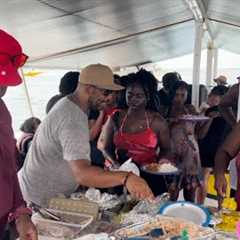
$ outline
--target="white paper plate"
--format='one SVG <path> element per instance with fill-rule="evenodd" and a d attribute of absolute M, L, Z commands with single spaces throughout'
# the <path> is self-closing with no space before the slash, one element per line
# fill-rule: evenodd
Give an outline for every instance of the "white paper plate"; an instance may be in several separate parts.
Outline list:
<path fill-rule="evenodd" d="M 168 203 L 161 207 L 159 213 L 165 215 L 173 217 L 177 217 L 180 218 L 185 219 L 199 225 L 205 226 L 209 226 L 208 225 L 211 219 L 208 210 L 198 205 L 189 202 L 183 201 L 180 201 L 172 203 Z"/>
<path fill-rule="evenodd" d="M 154 171 L 148 170 L 146 165 L 141 167 L 142 171 L 143 171 L 150 174 L 157 175 L 178 175 L 180 174 L 180 170 L 179 169 L 175 171 L 171 172 L 167 171 L 169 172 L 158 171 Z"/>
<path fill-rule="evenodd" d="M 186 121 L 190 121 L 194 122 L 205 121 L 209 120 L 209 117 L 197 115 L 184 115 L 180 117 L 179 116 L 179 120 Z"/>

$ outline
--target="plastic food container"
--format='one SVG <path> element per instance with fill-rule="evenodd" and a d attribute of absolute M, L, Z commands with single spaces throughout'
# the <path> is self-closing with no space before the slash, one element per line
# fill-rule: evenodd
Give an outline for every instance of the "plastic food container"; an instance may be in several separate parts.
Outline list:
<path fill-rule="evenodd" d="M 40 239 L 45 240 L 66 239 L 73 239 L 79 235 L 82 230 L 86 227 L 93 221 L 93 216 L 77 213 L 67 212 L 58 210 L 48 209 L 52 212 L 60 217 L 61 217 L 62 221 L 56 221 L 49 219 L 44 218 L 37 213 L 32 216 L 32 219 L 35 224 L 37 228 Z"/>

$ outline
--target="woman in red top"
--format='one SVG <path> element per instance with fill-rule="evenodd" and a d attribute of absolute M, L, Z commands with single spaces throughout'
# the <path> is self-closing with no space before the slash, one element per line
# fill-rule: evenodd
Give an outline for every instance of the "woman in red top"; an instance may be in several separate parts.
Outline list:
<path fill-rule="evenodd" d="M 157 89 L 157 80 L 151 73 L 141 69 L 139 72 L 130 74 L 122 78 L 121 84 L 126 87 L 126 108 L 116 113 L 110 118 L 108 120 L 100 136 L 101 149 L 108 160 L 113 164 L 121 164 L 130 158 L 139 166 L 142 166 L 151 163 L 158 162 L 161 158 L 169 156 L 170 143 L 168 126 L 165 121 L 157 111 L 158 103 L 156 95 Z M 158 195 L 167 191 L 165 180 L 160 176 L 155 176 L 141 172 L 142 177 L 143 176 L 150 186 L 155 195 Z M 114 143 L 115 145 L 115 152 L 111 151 L 109 147 Z"/>

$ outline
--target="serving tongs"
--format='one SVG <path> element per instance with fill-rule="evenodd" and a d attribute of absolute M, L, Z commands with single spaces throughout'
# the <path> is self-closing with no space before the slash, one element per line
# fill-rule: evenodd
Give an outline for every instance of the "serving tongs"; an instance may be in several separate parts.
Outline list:
<path fill-rule="evenodd" d="M 48 219 L 50 219 L 56 221 L 62 221 L 61 217 L 57 215 L 49 210 L 34 203 L 31 203 L 30 206 L 32 209 L 34 211 L 40 214 L 43 218 Z"/>

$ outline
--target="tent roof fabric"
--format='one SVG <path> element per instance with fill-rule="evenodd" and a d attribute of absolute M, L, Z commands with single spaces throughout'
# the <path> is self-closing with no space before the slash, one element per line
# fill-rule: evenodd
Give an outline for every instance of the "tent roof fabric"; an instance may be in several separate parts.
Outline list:
<path fill-rule="evenodd" d="M 193 52 L 194 43 L 194 18 L 185 0 L 166 1 L 162 0 L 87 0 L 12 0 L 7 1 L 1 0 L 5 2 L 1 5 L 0 12 L 1 28 L 11 33 L 22 43 L 24 50 L 30 57 L 27 66 L 36 67 L 46 67 L 68 69 L 79 69 L 91 63 L 101 62 L 114 68 L 140 64 L 144 62 L 155 62 Z M 213 35 L 216 46 L 233 52 L 240 53 L 238 45 L 240 38 L 240 32 L 236 31 L 240 26 L 240 5 L 238 0 L 198 0 L 204 8 L 210 29 Z M 207 46 L 207 40 L 205 36 L 203 47 Z"/>

